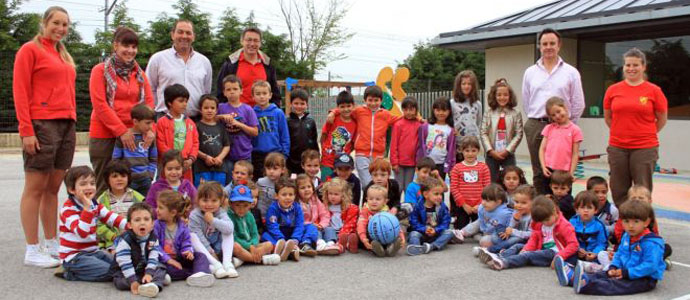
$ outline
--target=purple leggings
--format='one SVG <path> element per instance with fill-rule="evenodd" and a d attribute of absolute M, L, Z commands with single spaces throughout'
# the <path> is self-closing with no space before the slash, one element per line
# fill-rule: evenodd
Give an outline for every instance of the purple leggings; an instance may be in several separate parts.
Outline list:
<path fill-rule="evenodd" d="M 167 272 L 170 276 L 172 280 L 183 280 L 191 275 L 199 272 L 210 273 L 209 266 L 209 262 L 205 255 L 199 252 L 194 252 L 194 257 L 193 261 L 187 260 L 184 256 L 178 255 L 176 260 L 182 265 L 182 269 L 178 269 L 171 265 L 166 263 Z"/>

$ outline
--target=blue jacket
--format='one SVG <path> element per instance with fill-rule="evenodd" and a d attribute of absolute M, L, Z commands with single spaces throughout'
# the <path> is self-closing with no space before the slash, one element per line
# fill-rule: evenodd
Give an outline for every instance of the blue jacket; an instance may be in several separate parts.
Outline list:
<path fill-rule="evenodd" d="M 503 228 L 509 227 L 511 218 L 512 220 L 513 210 L 507 207 L 507 203 L 503 203 L 492 211 L 486 211 L 483 205 L 480 205 L 478 211 L 478 219 L 480 227 L 480 231 L 484 234 L 491 234 L 495 232 L 499 226 Z"/>
<path fill-rule="evenodd" d="M 623 278 L 632 279 L 637 279 L 645 277 L 650 277 L 656 280 L 661 280 L 663 277 L 663 273 L 666 268 L 663 257 L 664 251 L 664 240 L 660 237 L 653 233 L 647 233 L 634 243 L 630 244 L 630 235 L 626 232 L 623 236 L 620 244 L 612 262 L 611 268 L 623 270 Z"/>
<path fill-rule="evenodd" d="M 281 239 L 292 239 L 301 240 L 304 233 L 304 216 L 300 204 L 296 200 L 290 208 L 286 210 L 280 207 L 277 201 L 273 201 L 269 207 L 265 216 L 266 224 L 266 232 L 275 238 L 276 240 Z M 292 231 L 290 238 L 285 236 L 283 233 Z"/>
<path fill-rule="evenodd" d="M 423 202 L 423 198 L 421 194 L 421 187 L 417 182 L 413 181 L 408 184 L 405 193 L 404 203 L 410 203 L 414 205 L 415 205 L 419 202 Z"/>
<path fill-rule="evenodd" d="M 258 136 L 252 138 L 253 151 L 264 153 L 275 152 L 279 152 L 288 157 L 290 150 L 290 139 L 288 127 L 285 115 L 276 105 L 271 104 L 263 111 L 257 104 L 254 108 L 258 121 Z"/>
<path fill-rule="evenodd" d="M 605 250 L 608 245 L 608 236 L 606 226 L 602 221 L 595 217 L 594 217 L 586 224 L 582 221 L 579 215 L 576 215 L 570 219 L 570 222 L 573 226 L 575 230 L 579 246 L 579 248 L 586 250 L 587 252 L 598 253 L 603 250 Z"/>
<path fill-rule="evenodd" d="M 413 230 L 424 234 L 426 227 L 427 217 L 426 208 L 423 201 L 418 201 L 415 206 L 414 210 L 409 216 L 409 223 Z M 441 234 L 445 230 L 449 229 L 451 218 L 447 206 L 442 201 L 441 204 L 436 207 L 437 221 L 437 225 L 434 229 L 437 234 Z"/>

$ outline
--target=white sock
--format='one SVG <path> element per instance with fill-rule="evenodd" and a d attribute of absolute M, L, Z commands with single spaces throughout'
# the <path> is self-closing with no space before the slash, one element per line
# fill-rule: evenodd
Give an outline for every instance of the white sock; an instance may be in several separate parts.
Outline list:
<path fill-rule="evenodd" d="M 214 257 L 213 257 L 203 244 L 195 233 L 190 233 L 190 238 L 194 251 L 200 252 L 206 256 L 211 266 L 221 266 L 222 268 L 222 264 Z"/>
<path fill-rule="evenodd" d="M 226 268 L 233 267 L 232 258 L 234 243 L 234 236 L 232 232 L 231 234 L 227 235 L 222 235 L 222 246 L 221 244 L 222 252 L 222 264 L 224 268 Z"/>
<path fill-rule="evenodd" d="M 28 253 L 32 253 L 39 252 L 40 250 L 39 244 L 27 244 L 26 247 L 26 252 Z"/>

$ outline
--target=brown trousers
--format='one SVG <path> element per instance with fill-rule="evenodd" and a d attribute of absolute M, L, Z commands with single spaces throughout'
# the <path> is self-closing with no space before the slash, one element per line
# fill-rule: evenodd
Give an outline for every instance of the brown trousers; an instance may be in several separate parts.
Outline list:
<path fill-rule="evenodd" d="M 546 178 L 544 177 L 539 159 L 539 150 L 543 137 L 541 133 L 547 123 L 532 119 L 528 119 L 524 126 L 524 130 L 527 144 L 530 155 L 531 164 L 533 173 L 533 185 L 537 190 L 538 194 L 545 194 L 549 191 L 545 191 L 545 182 Z"/>
<path fill-rule="evenodd" d="M 97 196 L 107 189 L 103 172 L 105 167 L 111 160 L 114 147 L 116 142 L 116 138 L 90 138 L 89 143 L 89 153 L 90 161 L 96 175 L 97 191 Z"/>
<path fill-rule="evenodd" d="M 633 185 L 641 185 L 646 187 L 651 191 L 653 186 L 652 179 L 655 166 L 658 159 L 658 147 L 638 149 L 627 149 L 610 146 L 607 149 L 610 172 L 610 187 L 615 206 L 620 207 L 627 199 L 627 193 L 629 188 Z"/>

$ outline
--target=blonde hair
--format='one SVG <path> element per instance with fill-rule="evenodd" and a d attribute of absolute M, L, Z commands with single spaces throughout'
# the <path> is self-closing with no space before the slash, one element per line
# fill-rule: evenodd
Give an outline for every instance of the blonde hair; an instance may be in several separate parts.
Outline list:
<path fill-rule="evenodd" d="M 645 186 L 639 185 L 635 185 L 631 187 L 630 187 L 628 191 L 627 196 L 628 200 L 632 200 L 632 195 L 636 194 L 640 194 L 644 197 L 647 197 L 644 200 L 651 203 L 652 199 L 651 198 L 651 192 Z"/>
<path fill-rule="evenodd" d="M 71 23 L 68 12 L 63 8 L 59 6 L 51 6 L 44 12 L 39 28 L 38 34 L 34 37 L 32 41 L 40 48 L 42 47 L 40 40 L 41 37 L 43 37 L 45 28 L 49 21 L 54 16 L 55 12 L 61 12 L 68 16 L 68 23 Z M 56 45 L 57 51 L 64 62 L 72 66 L 72 67 L 76 67 L 74 61 L 72 57 L 64 45 L 61 41 L 57 41 Z"/>
<path fill-rule="evenodd" d="M 551 109 L 555 106 L 559 106 L 563 108 L 567 111 L 568 109 L 566 106 L 565 102 L 562 98 L 555 96 L 547 100 L 545 107 L 546 113 L 549 117 Z"/>
<path fill-rule="evenodd" d="M 380 185 L 374 184 L 367 189 L 367 195 L 364 196 L 367 197 L 367 201 L 368 199 L 368 195 L 371 191 L 375 191 L 382 192 L 385 198 L 387 199 L 388 197 L 388 190 L 387 188 Z"/>
<path fill-rule="evenodd" d="M 337 177 L 326 182 L 322 185 L 320 190 L 323 196 L 322 196 L 324 204 L 330 205 L 328 193 L 329 189 L 339 189 L 341 192 L 341 210 L 344 211 L 347 209 L 352 202 L 352 191 L 350 185 L 345 181 Z"/>

